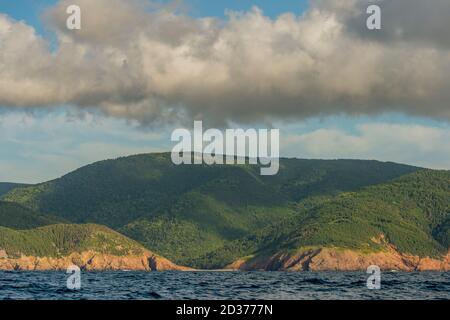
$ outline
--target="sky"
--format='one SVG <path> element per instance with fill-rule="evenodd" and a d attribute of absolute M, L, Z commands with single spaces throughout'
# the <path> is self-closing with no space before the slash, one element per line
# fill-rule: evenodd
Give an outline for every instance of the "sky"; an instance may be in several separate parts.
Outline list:
<path fill-rule="evenodd" d="M 227 10 L 238 11 L 249 11 L 253 6 L 257 6 L 263 10 L 265 14 L 271 17 L 275 17 L 286 12 L 290 12 L 301 13 L 307 8 L 308 4 L 306 0 L 285 0 L 281 1 L 265 0 L 234 0 L 220 1 L 191 0 L 183 2 L 183 7 L 191 16 L 200 17 L 204 16 L 225 17 Z M 56 4 L 58 0 L 0 0 L 1 12 L 6 14 L 18 20 L 23 20 L 34 27 L 40 33 L 46 33 L 46 28 L 42 21 L 41 17 L 46 8 Z M 160 3 L 166 3 L 169 1 L 157 1 Z"/>
<path fill-rule="evenodd" d="M 367 1 L 263 1 L 249 0 L 209 1 L 195 0 L 159 5 L 141 10 L 142 1 L 102 0 L 42 0 L 0 0 L 0 181 L 36 183 L 56 178 L 81 166 L 100 160 L 139 153 L 169 151 L 174 144 L 169 140 L 172 130 L 181 126 L 191 128 L 193 119 L 203 119 L 207 127 L 273 127 L 281 129 L 281 155 L 290 157 L 336 159 L 341 158 L 372 159 L 397 162 L 438 169 L 450 169 L 450 109 L 449 105 L 450 45 L 448 18 L 450 11 L 448 1 L 432 0 L 424 7 L 419 0 L 409 0 L 413 5 L 408 9 L 403 0 L 397 0 L 399 6 L 379 0 L 385 17 L 383 29 L 374 34 L 361 27 Z M 65 30 L 65 7 L 71 3 L 81 4 L 84 25 L 81 31 L 72 33 Z"/>

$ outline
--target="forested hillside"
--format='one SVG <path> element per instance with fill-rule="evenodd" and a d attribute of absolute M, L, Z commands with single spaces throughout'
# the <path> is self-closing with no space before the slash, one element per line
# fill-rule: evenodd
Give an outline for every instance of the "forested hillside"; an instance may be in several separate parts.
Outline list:
<path fill-rule="evenodd" d="M 108 226 L 138 241 L 147 247 L 181 264 L 197 260 L 231 242 L 287 219 L 298 219 L 299 203 L 321 198 L 327 199 L 343 193 L 356 191 L 363 187 L 382 183 L 419 170 L 417 167 L 373 161 L 343 160 L 328 161 L 317 160 L 281 159 L 279 175 L 273 176 L 259 176 L 259 165 L 217 165 L 213 166 L 199 165 L 173 165 L 168 153 L 139 155 L 94 163 L 52 181 L 36 185 L 13 189 L 2 198 L 6 201 L 15 202 L 43 214 L 55 216 L 73 223 L 94 223 Z"/>
<path fill-rule="evenodd" d="M 386 249 L 386 245 L 393 245 L 401 252 L 424 257 L 440 257 L 446 254 L 450 246 L 450 171 L 441 171 L 423 170 L 383 184 L 367 187 L 357 192 L 345 192 L 334 198 L 321 198 L 298 204 L 295 215 L 261 229 L 243 238 L 228 243 L 218 250 L 192 262 L 192 264 L 201 267 L 222 267 L 240 258 L 252 259 L 259 256 L 269 256 L 281 251 L 289 252 L 308 247 L 329 247 L 355 249 L 368 252 Z"/>
<path fill-rule="evenodd" d="M 23 187 L 27 185 L 23 184 L 11 183 L 4 182 L 0 182 L 0 196 L 1 196 L 7 193 L 13 189 L 19 187 Z"/>

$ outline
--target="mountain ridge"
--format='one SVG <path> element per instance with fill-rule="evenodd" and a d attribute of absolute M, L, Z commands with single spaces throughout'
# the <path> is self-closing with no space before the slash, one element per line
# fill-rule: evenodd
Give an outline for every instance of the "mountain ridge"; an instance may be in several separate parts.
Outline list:
<path fill-rule="evenodd" d="M 30 185 L 30 184 L 17 183 L 5 182 L 0 182 L 0 197 L 15 188 L 22 187 Z"/>
<path fill-rule="evenodd" d="M 360 243 L 366 243 L 372 251 L 382 247 L 362 236 L 359 229 L 369 231 L 372 238 L 384 234 L 389 241 L 402 254 L 409 250 L 413 256 L 434 258 L 443 255 L 450 241 L 448 235 L 450 223 L 447 210 L 447 202 L 439 200 L 450 196 L 448 171 L 437 171 L 393 163 L 368 160 L 328 160 L 280 159 L 280 170 L 277 176 L 260 177 L 257 165 L 186 165 L 176 166 L 172 164 L 168 153 L 138 155 L 97 162 L 78 169 L 60 178 L 41 184 L 16 188 L 1 197 L 3 201 L 17 202 L 24 207 L 74 223 L 89 223 L 104 224 L 178 264 L 201 268 L 222 268 L 248 256 L 260 257 L 310 246 L 325 248 L 329 245 L 344 250 L 360 250 Z M 414 199 L 408 195 L 417 193 L 426 195 L 425 207 L 419 207 L 420 194 Z M 339 221 L 338 226 L 348 224 L 350 229 L 325 229 Z M 442 201 L 442 207 L 437 211 L 433 209 L 437 200 Z M 441 185 L 432 184 L 435 178 Z"/>

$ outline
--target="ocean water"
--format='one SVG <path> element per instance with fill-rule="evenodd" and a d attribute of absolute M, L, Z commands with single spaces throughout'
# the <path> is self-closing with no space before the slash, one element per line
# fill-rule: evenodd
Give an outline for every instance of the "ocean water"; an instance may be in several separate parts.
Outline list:
<path fill-rule="evenodd" d="M 0 299 L 56 299 L 70 300 L 75 299 L 104 300 L 117 299 L 121 300 L 160 299 L 166 300 L 177 299 L 267 299 L 271 300 L 292 299 L 386 299 L 390 300 L 401 299 L 450 299 L 450 273 L 382 273 L 380 290 L 369 290 L 366 285 L 368 275 L 364 272 L 330 272 L 314 273 L 310 272 L 300 273 L 274 272 L 87 272 L 81 274 L 81 289 L 76 291 L 69 290 L 66 285 L 68 276 L 65 272 L 0 272 Z"/>

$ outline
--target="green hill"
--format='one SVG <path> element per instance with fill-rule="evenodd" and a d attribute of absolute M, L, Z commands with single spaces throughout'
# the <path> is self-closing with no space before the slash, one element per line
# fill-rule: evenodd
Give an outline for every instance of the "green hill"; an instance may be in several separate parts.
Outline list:
<path fill-rule="evenodd" d="M 0 182 L 0 196 L 1 196 L 9 192 L 10 191 L 15 188 L 27 186 L 24 184 L 10 183 Z"/>
<path fill-rule="evenodd" d="M 100 253 L 111 254 L 119 256 L 132 253 L 138 255 L 146 250 L 136 242 L 106 227 L 102 226 L 89 224 L 85 225 L 61 224 L 48 226 L 26 230 L 13 230 L 8 228 L 0 227 L 0 249 L 5 250 L 10 257 L 25 255 L 27 256 L 46 257 L 61 257 L 66 256 L 74 252 L 82 252 L 92 250 Z"/>
<path fill-rule="evenodd" d="M 283 250 L 297 250 L 303 247 L 333 247 L 375 251 L 383 249 L 383 244 L 373 240 L 383 234 L 386 242 L 397 247 L 399 251 L 416 255 L 437 257 L 446 253 L 450 246 L 450 171 L 441 171 L 423 170 L 386 183 L 368 187 L 357 192 L 343 193 L 332 199 L 313 199 L 298 204 L 295 216 L 284 219 L 243 238 L 225 244 L 222 248 L 190 262 L 193 266 L 213 268 L 220 268 L 240 258 L 249 257 L 267 256 Z"/>
<path fill-rule="evenodd" d="M 59 223 L 63 222 L 64 220 L 60 218 L 50 216 L 42 215 L 20 205 L 15 203 L 9 202 L 0 201 L 0 226 L 15 229 L 27 229 Z"/>
<path fill-rule="evenodd" d="M 329 198 L 344 192 L 356 191 L 363 187 L 385 182 L 416 171 L 417 167 L 373 161 L 341 160 L 330 161 L 315 160 L 280 159 L 280 173 L 275 176 L 259 176 L 259 166 L 251 165 L 222 166 L 190 165 L 176 166 L 172 164 L 169 153 L 140 155 L 98 162 L 81 168 L 58 179 L 41 184 L 14 189 L 3 196 L 4 200 L 15 202 L 33 210 L 62 218 L 74 223 L 91 223 L 102 224 L 119 231 L 172 260 L 181 264 L 197 259 L 233 241 L 247 236 L 278 221 L 298 217 L 298 203 L 313 198 Z"/>

